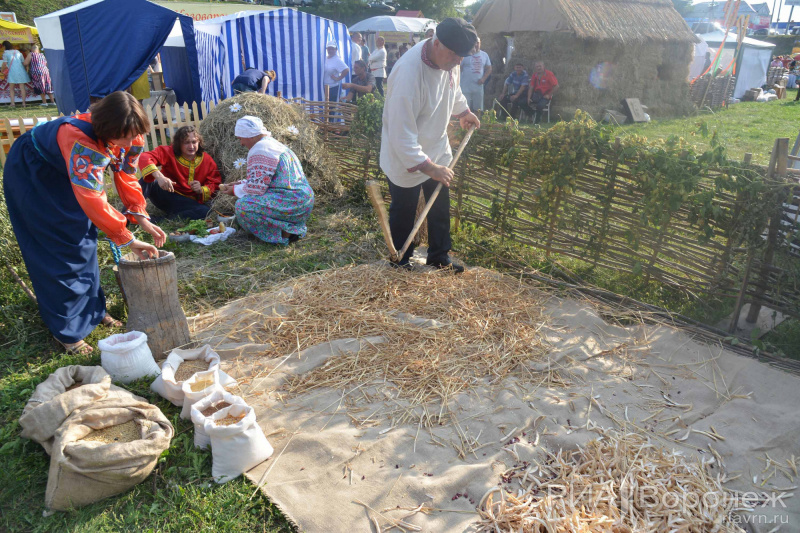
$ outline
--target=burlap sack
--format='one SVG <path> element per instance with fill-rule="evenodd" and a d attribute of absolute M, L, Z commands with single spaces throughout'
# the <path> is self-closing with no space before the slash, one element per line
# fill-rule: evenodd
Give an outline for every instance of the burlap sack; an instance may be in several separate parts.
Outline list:
<path fill-rule="evenodd" d="M 83 506 L 126 491 L 147 478 L 156 464 L 162 452 L 168 448 L 174 432 L 172 425 L 156 406 L 143 402 L 131 403 L 127 399 L 104 401 L 82 409 L 68 418 L 56 433 L 52 453 L 45 498 L 45 504 L 49 509 L 62 510 Z M 141 432 L 141 439 L 122 443 L 105 443 L 81 440 L 94 430 L 121 424 L 135 419 Z"/>
<path fill-rule="evenodd" d="M 220 357 L 208 344 L 199 348 L 189 349 L 174 349 L 161 366 L 162 373 L 153 382 L 150 387 L 152 391 L 157 393 L 177 406 L 182 406 L 184 401 L 184 394 L 182 390 L 183 381 L 176 380 L 175 373 L 185 361 L 204 361 L 207 365 L 205 370 L 219 369 Z M 220 384 L 225 387 L 235 384 L 236 380 L 224 372 L 219 370 Z"/>
<path fill-rule="evenodd" d="M 38 385 L 27 403 L 19 420 L 22 429 L 21 436 L 39 442 L 50 455 L 54 435 L 63 422 L 75 411 L 99 401 L 125 399 L 130 403 L 144 402 L 145 400 L 123 389 L 111 384 L 111 378 L 103 368 L 98 366 L 83 366 L 73 365 L 60 368 L 50 375 L 45 381 Z"/>

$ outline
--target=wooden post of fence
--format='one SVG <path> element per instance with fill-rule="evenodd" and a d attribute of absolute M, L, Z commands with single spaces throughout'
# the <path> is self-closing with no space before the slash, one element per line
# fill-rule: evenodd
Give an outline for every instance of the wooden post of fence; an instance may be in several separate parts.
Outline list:
<path fill-rule="evenodd" d="M 755 291 L 754 300 L 751 305 L 746 319 L 748 323 L 756 323 L 762 305 L 756 302 L 766 292 L 769 274 L 769 266 L 773 260 L 781 223 L 782 211 L 782 200 L 780 195 L 776 195 L 777 203 L 773 208 L 770 218 L 767 241 L 759 277 L 760 282 Z M 775 142 L 771 159 L 775 161 L 775 165 L 771 164 L 768 174 L 769 186 L 779 179 L 785 178 L 788 166 L 788 138 L 778 138 Z"/>
<path fill-rule="evenodd" d="M 612 161 L 610 161 L 610 178 L 607 186 L 608 196 L 605 200 L 605 204 L 602 211 L 602 216 L 600 228 L 601 234 L 601 238 L 597 241 L 595 251 L 593 255 L 593 266 L 596 267 L 601 250 L 608 238 L 607 232 L 608 228 L 608 222 L 612 208 L 611 203 L 615 196 L 617 173 L 620 158 L 621 138 L 616 136 L 614 146 L 614 156 Z"/>
<path fill-rule="evenodd" d="M 506 235 L 505 230 L 506 224 L 505 224 L 508 211 L 509 199 L 510 195 L 510 191 L 514 175 L 513 162 L 508 171 L 508 177 L 505 190 L 503 207 L 500 220 L 501 226 L 500 228 L 501 242 L 505 239 Z"/>
<path fill-rule="evenodd" d="M 323 123 L 323 128 L 324 142 L 327 143 L 328 141 L 328 125 L 330 109 L 329 99 L 330 97 L 330 86 L 326 85 L 324 87 L 324 92 Z"/>
<path fill-rule="evenodd" d="M 718 285 L 722 280 L 725 273 L 726 267 L 729 263 L 733 248 L 734 242 L 735 230 L 738 226 L 738 222 L 742 209 L 744 200 L 741 192 L 737 192 L 730 224 L 726 231 L 727 235 L 724 249 L 719 259 L 717 268 L 718 272 L 714 285 Z M 752 153 L 745 153 L 742 165 L 747 166 L 751 164 L 752 157 Z"/>
<path fill-rule="evenodd" d="M 739 319 L 744 302 L 752 265 L 753 257 L 753 250 L 748 247 L 748 257 L 743 281 L 738 294 L 734 312 L 728 330 L 729 333 L 735 333 L 738 326 Z"/>
<path fill-rule="evenodd" d="M 552 245 L 552 240 L 554 236 L 555 228 L 558 218 L 558 213 L 561 201 L 563 194 L 563 190 L 559 190 L 554 205 L 553 210 L 550 214 L 550 220 L 547 239 L 545 251 L 546 257 L 549 259 L 551 253 Z"/>

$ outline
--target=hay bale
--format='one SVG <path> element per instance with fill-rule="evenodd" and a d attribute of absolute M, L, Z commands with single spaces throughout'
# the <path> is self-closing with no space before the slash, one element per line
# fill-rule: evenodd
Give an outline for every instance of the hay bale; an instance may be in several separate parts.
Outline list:
<path fill-rule="evenodd" d="M 275 139 L 291 148 L 300 160 L 309 183 L 317 194 L 341 195 L 343 188 L 339 180 L 336 162 L 324 145 L 316 127 L 298 107 L 278 98 L 254 93 L 243 93 L 221 102 L 201 123 L 200 132 L 204 138 L 206 151 L 215 159 L 225 184 L 245 178 L 247 167 L 235 168 L 234 162 L 247 157 L 247 149 L 241 146 L 234 134 L 236 121 L 244 115 L 258 116 Z M 227 195 L 220 195 L 214 202 L 214 209 L 225 214 L 233 213 L 235 198 Z M 230 111 L 233 104 L 238 104 L 242 108 L 235 112 Z M 295 135 L 289 131 L 289 126 L 295 126 L 299 132 Z"/>

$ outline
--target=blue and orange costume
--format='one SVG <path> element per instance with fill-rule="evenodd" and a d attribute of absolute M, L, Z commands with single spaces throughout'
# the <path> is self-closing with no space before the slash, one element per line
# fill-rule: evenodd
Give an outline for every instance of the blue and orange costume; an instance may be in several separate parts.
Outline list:
<path fill-rule="evenodd" d="M 111 241 L 120 246 L 128 245 L 135 239 L 127 227 L 128 222 L 135 222 L 133 215 L 147 216 L 146 203 L 135 175 L 139 156 L 145 147 L 142 136 L 137 136 L 127 151 L 99 140 L 94 133 L 89 112 L 71 117 L 63 117 L 39 125 L 19 138 L 11 147 L 4 169 L 4 191 L 11 222 L 38 301 L 41 317 L 56 339 L 64 343 L 75 343 L 87 336 L 106 316 L 105 297 L 101 287 L 97 253 L 98 229 L 104 231 Z M 121 213 L 109 205 L 104 187 L 104 172 L 109 165 L 113 172 L 115 187 L 126 210 Z"/>

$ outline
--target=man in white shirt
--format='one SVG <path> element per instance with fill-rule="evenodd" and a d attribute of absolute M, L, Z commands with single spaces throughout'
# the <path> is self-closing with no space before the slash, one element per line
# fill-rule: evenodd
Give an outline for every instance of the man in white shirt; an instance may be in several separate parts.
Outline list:
<path fill-rule="evenodd" d="M 351 40 L 353 44 L 351 47 L 351 66 L 355 64 L 356 61 L 362 60 L 362 50 L 361 46 L 362 40 L 362 36 L 359 32 L 355 32 L 351 34 Z"/>
<path fill-rule="evenodd" d="M 480 40 L 479 38 L 472 53 L 463 59 L 461 63 L 461 88 L 462 92 L 466 98 L 471 111 L 484 110 L 484 84 L 492 72 L 491 61 L 487 53 L 480 49 Z"/>
<path fill-rule="evenodd" d="M 428 227 L 428 250 L 427 265 L 462 273 L 464 267 L 452 263 L 449 254 L 451 248 L 449 187 L 454 175 L 447 165 L 453 160 L 446 129 L 452 116 L 459 118 L 461 127 L 480 126 L 480 121 L 470 110 L 460 88 L 460 71 L 458 67 L 462 58 L 470 54 L 477 40 L 477 34 L 473 26 L 459 18 L 447 18 L 438 25 L 435 36 L 416 45 L 396 62 L 388 81 L 384 108 L 380 164 L 388 178 L 391 197 L 389 220 L 393 241 L 397 249 L 401 248 L 413 228 L 420 189 L 428 199 L 440 181 L 443 187 L 427 217 Z M 407 266 L 414 249 L 412 245 L 396 265 Z"/>
<path fill-rule="evenodd" d="M 376 37 L 376 48 L 369 56 L 367 60 L 369 72 L 375 77 L 376 87 L 381 96 L 384 96 L 383 82 L 386 77 L 387 57 L 387 52 L 385 48 L 385 39 L 382 37 Z"/>

